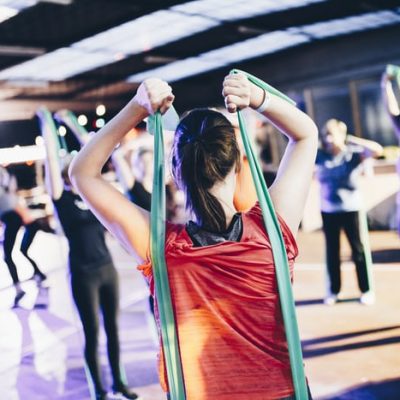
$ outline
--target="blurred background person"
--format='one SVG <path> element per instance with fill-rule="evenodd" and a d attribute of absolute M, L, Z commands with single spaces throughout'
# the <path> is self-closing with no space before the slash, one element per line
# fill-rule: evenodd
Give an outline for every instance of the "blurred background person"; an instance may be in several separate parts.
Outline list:
<path fill-rule="evenodd" d="M 40 270 L 37 264 L 28 254 L 29 247 L 32 243 L 38 229 L 38 224 L 29 214 L 29 210 L 23 205 L 22 200 L 17 193 L 17 182 L 14 176 L 10 175 L 5 168 L 0 167 L 0 219 L 4 225 L 3 242 L 3 255 L 13 281 L 16 292 L 14 300 L 14 307 L 18 306 L 19 302 L 26 293 L 22 288 L 18 274 L 17 266 L 13 258 L 12 254 L 16 241 L 18 232 L 22 226 L 26 226 L 25 233 L 21 245 L 21 251 L 32 266 L 34 271 L 33 277 L 42 282 L 47 276 Z"/>
<path fill-rule="evenodd" d="M 102 382 L 100 364 L 98 356 L 99 318 L 99 309 L 102 313 L 104 327 L 107 338 L 107 352 L 113 380 L 112 389 L 113 395 L 120 399 L 138 399 L 137 395 L 128 388 L 123 381 L 123 372 L 121 368 L 118 328 L 119 294 L 119 285 L 118 276 L 110 253 L 105 241 L 105 231 L 100 223 L 73 188 L 68 177 L 68 168 L 73 156 L 67 155 L 62 161 L 62 167 L 59 159 L 57 139 L 54 134 L 55 127 L 48 126 L 51 121 L 51 114 L 45 109 L 40 109 L 37 114 L 41 122 L 42 134 L 44 138 L 47 156 L 45 167 L 47 188 L 56 209 L 58 218 L 69 244 L 69 266 L 71 278 L 72 295 L 82 323 L 85 337 L 85 347 L 84 354 L 89 373 L 89 386 L 93 386 L 92 398 L 98 400 L 107 400 L 107 393 Z"/>
<path fill-rule="evenodd" d="M 375 142 L 348 135 L 346 123 L 335 119 L 329 119 L 321 131 L 321 140 L 322 148 L 318 153 L 316 162 L 317 166 L 317 175 L 320 185 L 321 210 L 326 247 L 326 261 L 328 280 L 328 288 L 324 303 L 331 306 L 336 303 L 341 289 L 340 252 L 340 234 L 343 229 L 351 247 L 352 255 L 356 268 L 358 283 L 361 293 L 360 302 L 367 305 L 374 303 L 375 297 L 369 286 L 365 250 L 361 239 L 360 230 L 359 212 L 363 206 L 359 184 L 359 178 L 362 171 L 360 167 L 364 159 L 371 157 L 379 157 L 382 153 L 382 146 Z"/>

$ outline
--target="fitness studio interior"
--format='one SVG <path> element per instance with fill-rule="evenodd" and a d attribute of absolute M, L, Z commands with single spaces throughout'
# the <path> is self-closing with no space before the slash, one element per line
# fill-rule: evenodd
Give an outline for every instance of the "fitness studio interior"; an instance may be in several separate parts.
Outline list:
<path fill-rule="evenodd" d="M 0 0 L 0 400 L 400 400 L 400 0 Z"/>

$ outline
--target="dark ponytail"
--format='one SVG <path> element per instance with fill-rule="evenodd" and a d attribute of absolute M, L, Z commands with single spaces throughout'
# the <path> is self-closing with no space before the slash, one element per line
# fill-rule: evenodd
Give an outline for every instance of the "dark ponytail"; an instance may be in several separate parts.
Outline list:
<path fill-rule="evenodd" d="M 195 109 L 188 113 L 180 122 L 176 131 L 172 158 L 173 174 L 180 188 L 186 192 L 186 207 L 193 212 L 202 227 L 215 232 L 220 232 L 226 230 L 226 216 L 218 199 L 209 192 L 216 182 L 223 181 L 232 169 L 240 167 L 240 152 L 236 140 L 233 126 L 221 113 L 207 109 Z"/>

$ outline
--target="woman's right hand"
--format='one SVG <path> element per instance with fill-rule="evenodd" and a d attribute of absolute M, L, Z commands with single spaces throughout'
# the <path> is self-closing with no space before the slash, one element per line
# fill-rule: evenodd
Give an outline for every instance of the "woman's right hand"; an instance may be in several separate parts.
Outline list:
<path fill-rule="evenodd" d="M 171 107 L 174 99 L 175 98 L 172 92 L 172 88 L 168 84 L 168 83 L 157 78 L 150 78 L 141 83 L 133 100 L 142 107 L 146 110 L 149 115 L 153 114 L 158 111 L 159 111 L 163 114 Z"/>

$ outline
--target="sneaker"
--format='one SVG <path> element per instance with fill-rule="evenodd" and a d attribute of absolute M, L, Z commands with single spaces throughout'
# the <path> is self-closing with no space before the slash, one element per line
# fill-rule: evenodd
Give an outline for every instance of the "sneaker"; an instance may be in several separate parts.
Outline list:
<path fill-rule="evenodd" d="M 14 307 L 18 307 L 20 300 L 25 296 L 26 292 L 21 289 L 18 289 L 14 299 Z"/>
<path fill-rule="evenodd" d="M 373 305 L 375 302 L 375 295 L 372 291 L 368 291 L 364 293 L 363 292 L 359 300 L 361 304 L 368 306 Z"/>
<path fill-rule="evenodd" d="M 108 399 L 119 400 L 141 400 L 141 398 L 135 393 L 125 386 L 121 386 L 117 390 L 113 390 L 111 394 L 110 393 Z"/>
<path fill-rule="evenodd" d="M 37 284 L 39 284 L 46 280 L 47 278 L 47 276 L 42 272 L 38 272 L 33 275 L 33 279 L 35 280 Z"/>
<path fill-rule="evenodd" d="M 328 294 L 324 299 L 324 304 L 330 306 L 332 306 L 336 304 L 338 300 L 338 295 L 336 294 Z"/>
<path fill-rule="evenodd" d="M 109 397 L 107 396 L 107 392 L 103 390 L 99 391 L 96 391 L 95 395 L 95 399 L 98 400 L 109 400 Z"/>

